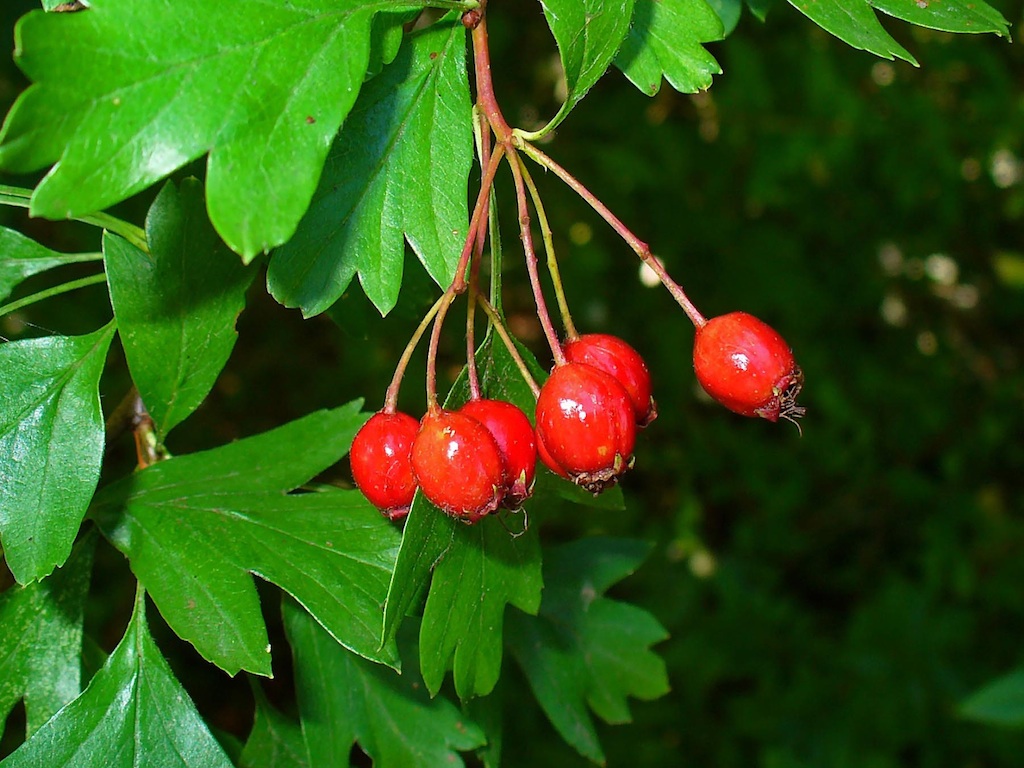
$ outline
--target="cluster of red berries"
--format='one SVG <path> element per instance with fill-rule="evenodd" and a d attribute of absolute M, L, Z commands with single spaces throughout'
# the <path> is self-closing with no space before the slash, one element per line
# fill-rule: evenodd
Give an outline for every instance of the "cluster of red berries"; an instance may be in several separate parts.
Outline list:
<path fill-rule="evenodd" d="M 477 397 L 454 412 L 435 405 L 419 422 L 407 414 L 384 410 L 374 415 L 356 435 L 351 452 L 353 477 L 365 496 L 392 520 L 406 516 L 417 489 L 445 513 L 470 524 L 502 507 L 517 509 L 532 493 L 537 456 L 554 473 L 596 494 L 615 483 L 632 465 L 636 432 L 657 417 L 650 373 L 641 356 L 621 338 L 602 334 L 588 334 L 571 340 L 563 346 L 565 362 L 557 366 L 539 391 L 534 426 L 520 408 L 510 403 Z M 696 377 L 708 394 L 734 412 L 773 420 L 798 418 L 804 411 L 794 402 L 803 380 L 789 347 L 777 332 L 752 316 L 738 312 L 714 318 L 697 329 L 694 352 Z"/>

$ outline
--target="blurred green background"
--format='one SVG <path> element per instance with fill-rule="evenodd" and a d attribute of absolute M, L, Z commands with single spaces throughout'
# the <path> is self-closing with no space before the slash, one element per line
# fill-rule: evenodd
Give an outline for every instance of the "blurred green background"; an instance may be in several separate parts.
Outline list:
<path fill-rule="evenodd" d="M 667 660 L 673 691 L 659 702 L 634 704 L 635 724 L 600 729 L 610 765 L 763 768 L 1015 767 L 1024 764 L 1024 732 L 979 725 L 957 715 L 958 704 L 974 689 L 1024 663 L 1024 52 L 1019 42 L 936 33 L 886 21 L 887 28 L 922 62 L 919 69 L 851 50 L 784 5 L 774 5 L 765 24 L 745 13 L 736 32 L 711 48 L 725 70 L 708 93 L 685 97 L 667 88 L 649 100 L 612 70 L 559 130 L 545 150 L 572 170 L 656 251 L 706 315 L 746 309 L 782 331 L 806 373 L 804 431 L 731 415 L 699 395 L 691 366 L 692 327 L 664 291 L 644 285 L 634 256 L 585 205 L 548 177 L 537 174 L 555 234 L 571 305 L 580 330 L 617 333 L 645 354 L 655 378 L 660 417 L 639 439 L 636 468 L 624 483 L 628 511 L 531 512 L 547 543 L 603 532 L 655 542 L 649 562 L 612 594 L 648 608 L 673 635 L 658 648 Z M 411 260 L 400 309 L 383 321 L 354 289 L 331 314 L 305 322 L 274 304 L 256 281 L 234 356 L 208 403 L 173 435 L 171 450 L 180 453 L 260 431 L 308 412 L 362 396 L 375 409 L 416 318 L 436 295 Z M 536 3 L 492 1 L 491 30 L 496 88 L 510 121 L 531 127 L 557 109 L 556 55 Z M 513 664 L 506 664 L 506 765 L 585 765 L 547 725 Z M 165 631 L 160 642 L 202 711 L 217 726 L 244 736 L 251 705 L 245 682 L 227 680 Z M 2 336 L 93 330 L 110 312 L 99 286 L 0 320 Z M 123 627 L 132 589 L 123 563 L 113 554 L 99 560 L 90 628 L 109 651 Z M 547 365 L 513 231 L 506 227 L 506 303 L 513 327 Z M 95 249 L 99 239 L 85 227 L 26 220 L 20 211 L 4 210 L 0 221 L 61 250 Z M 0 105 L 6 110 L 25 83 L 6 55 L 0 71 Z M 414 412 L 423 407 L 421 358 L 407 378 L 402 404 Z M 124 394 L 125 374 L 117 355 L 104 383 L 107 410 Z M 1 11 L 3 40 L 12 41 L 13 20 L 35 3 L 9 0 Z M 288 700 L 287 654 L 278 652 L 274 695 Z M 140 223 L 152 193 L 120 207 L 121 214 Z M 127 444 L 112 452 L 112 472 L 125 472 L 132 454 Z M 509 227 L 515 222 L 506 178 L 498 190 Z M 1016 26 L 1023 20 L 1019 3 L 995 3 Z M 457 371 L 461 342 L 451 336 L 446 367 Z"/>

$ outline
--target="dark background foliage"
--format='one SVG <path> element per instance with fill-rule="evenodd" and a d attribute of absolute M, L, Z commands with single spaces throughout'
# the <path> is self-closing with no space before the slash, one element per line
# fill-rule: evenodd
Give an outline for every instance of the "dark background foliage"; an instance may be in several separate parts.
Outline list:
<path fill-rule="evenodd" d="M 667 89 L 649 100 L 611 71 L 544 148 L 575 172 L 655 250 L 709 316 L 743 308 L 782 330 L 807 374 L 805 431 L 733 416 L 698 395 L 690 361 L 692 328 L 665 293 L 641 284 L 634 255 L 578 200 L 550 178 L 540 178 L 577 324 L 586 330 L 615 332 L 643 351 L 655 376 L 660 418 L 639 440 L 636 469 L 625 482 L 627 511 L 533 512 L 546 543 L 603 533 L 649 539 L 655 548 L 642 570 L 613 592 L 652 610 L 673 636 L 658 648 L 668 662 L 673 692 L 662 701 L 634 705 L 635 725 L 601 729 L 610 765 L 760 767 L 1018 766 L 1024 737 L 960 719 L 956 705 L 976 687 L 1024 662 L 1024 360 L 1024 50 L 1016 43 L 887 25 L 923 64 L 920 69 L 853 51 L 780 4 L 763 24 L 746 14 L 729 40 L 711 47 L 725 71 L 708 93 L 690 97 Z M 306 321 L 274 304 L 256 281 L 234 356 L 207 404 L 174 435 L 173 452 L 211 446 L 359 396 L 375 407 L 416 318 L 435 295 L 412 260 L 399 308 L 385 320 L 353 289 L 328 316 Z M 496 86 L 508 116 L 523 125 L 546 117 L 557 107 L 556 54 L 535 4 L 493 1 L 491 28 Z M 200 709 L 215 725 L 243 736 L 252 702 L 244 682 L 227 680 L 157 624 L 157 637 Z M 502 690 L 507 712 L 507 765 L 583 765 L 536 711 L 512 663 Z M 109 313 L 103 288 L 92 288 L 0 320 L 0 335 L 12 338 L 47 330 L 78 333 L 95 328 Z M 90 627 L 107 651 L 117 642 L 131 606 L 131 585 L 120 555 L 107 553 L 94 577 Z M 515 238 L 507 234 L 507 308 L 518 335 L 543 353 Z M 26 220 L 20 211 L 3 210 L 1 220 L 60 250 L 96 247 L 86 227 Z M 6 56 L 0 71 L 0 105 L 5 111 L 25 83 Z M 107 410 L 127 386 L 123 366 L 113 365 L 103 384 Z M 422 362 L 411 370 L 403 396 L 410 410 L 422 408 Z M 277 653 L 272 691 L 285 705 L 289 696 L 286 654 Z M 1 11 L 3 40 L 31 2 L 8 2 Z M 140 222 L 151 194 L 121 206 L 122 215 Z M 111 449 L 115 471 L 123 472 L 132 456 L 128 445 Z M 453 335 L 446 360 L 455 375 L 462 346 Z M 995 4 L 1016 24 L 1020 7 Z M 507 183 L 500 198 L 513 222 Z M 29 281 L 19 295 L 46 283 Z"/>

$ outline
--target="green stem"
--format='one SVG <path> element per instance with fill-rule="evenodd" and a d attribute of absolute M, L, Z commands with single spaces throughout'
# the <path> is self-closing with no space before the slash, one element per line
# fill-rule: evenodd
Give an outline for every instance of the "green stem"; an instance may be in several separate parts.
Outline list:
<path fill-rule="evenodd" d="M 16 311 L 24 307 L 49 298 L 85 287 L 101 283 L 106 281 L 106 273 L 100 273 L 64 283 L 38 292 L 7 304 L 0 307 L 0 316 Z"/>
<path fill-rule="evenodd" d="M 145 230 L 102 211 L 81 216 L 69 217 L 75 220 L 107 230 L 120 236 L 144 252 L 149 253 Z M 0 185 L 0 204 L 26 208 L 30 208 L 32 190 L 6 185 Z"/>
<path fill-rule="evenodd" d="M 440 308 L 445 296 L 441 296 L 432 306 L 425 315 L 411 337 L 398 362 L 391 382 L 386 392 L 383 411 L 387 413 L 395 413 L 397 409 L 397 400 L 401 384 L 405 371 L 413 353 L 428 326 Z"/>
<path fill-rule="evenodd" d="M 448 10 L 469 11 L 481 8 L 479 0 L 426 0 L 422 5 L 426 8 L 435 8 Z"/>
<path fill-rule="evenodd" d="M 549 314 L 539 277 L 538 262 L 533 242 L 527 198 L 521 165 L 517 157 L 511 157 L 509 163 L 513 173 L 516 191 L 519 219 L 520 235 L 538 316 L 556 365 L 563 365 L 566 361 L 563 351 Z"/>
<path fill-rule="evenodd" d="M 539 192 L 523 160 L 517 157 L 525 184 L 531 196 L 539 221 L 547 260 L 547 264 L 565 330 L 569 339 L 576 339 L 579 335 L 571 317 L 562 282 L 555 252 L 552 233 Z"/>
<path fill-rule="evenodd" d="M 523 139 L 525 135 L 517 132 L 515 136 L 516 146 L 541 166 L 551 171 L 561 179 L 599 214 L 655 274 L 680 306 L 696 328 L 700 328 L 707 323 L 706 319 L 689 298 L 680 285 L 671 278 L 661 263 L 652 253 L 648 245 L 631 232 L 602 202 L 571 174 L 564 168 L 543 152 Z"/>
<path fill-rule="evenodd" d="M 495 307 L 482 296 L 478 296 L 478 301 L 491 321 L 492 326 L 504 343 L 524 380 L 530 388 L 535 398 L 539 397 L 540 389 L 515 345 Z"/>

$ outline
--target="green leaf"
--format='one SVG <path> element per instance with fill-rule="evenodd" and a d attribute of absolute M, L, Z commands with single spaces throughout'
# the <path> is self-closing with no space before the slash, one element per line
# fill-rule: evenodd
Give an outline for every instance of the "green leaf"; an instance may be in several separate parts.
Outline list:
<path fill-rule="evenodd" d="M 283 607 L 286 631 L 294 652 L 296 683 L 302 723 L 312 765 L 344 768 L 349 765 L 349 755 L 353 744 L 358 742 L 363 751 L 372 758 L 375 768 L 406 768 L 412 766 L 463 766 L 458 752 L 477 748 L 484 743 L 483 732 L 444 697 L 430 698 L 424 689 L 413 663 L 405 663 L 403 674 L 367 662 L 342 648 L 298 606 L 286 599 Z M 416 654 L 402 654 L 408 659 Z"/>
<path fill-rule="evenodd" d="M 131 621 L 122 640 L 85 691 L 50 720 L 1 764 L 2 768 L 132 768 L 143 765 L 189 768 L 231 768 L 231 762 L 211 734 L 155 644 L 146 624 L 144 596 L 140 589 Z"/>
<path fill-rule="evenodd" d="M 465 29 L 457 23 L 442 23 L 410 37 L 396 60 L 368 84 L 332 149 L 312 205 L 292 239 L 273 254 L 268 271 L 268 288 L 278 301 L 289 307 L 300 307 L 307 317 L 324 311 L 338 299 L 357 272 L 364 291 L 383 315 L 396 304 L 402 278 L 404 239 L 408 241 L 430 275 L 440 284 L 449 285 L 468 227 L 467 181 L 472 159 L 472 126 L 465 60 Z"/>
<path fill-rule="evenodd" d="M 452 663 L 456 691 L 463 700 L 490 693 L 501 674 L 503 623 L 506 604 L 512 604 L 529 613 L 539 608 L 542 583 L 540 575 L 541 552 L 535 526 L 516 539 L 497 519 L 489 518 L 473 526 L 457 525 L 451 547 L 435 569 L 424 610 L 420 635 L 422 672 L 428 689 L 433 695 L 439 691 L 448 667 Z"/>
<path fill-rule="evenodd" d="M 1014 728 L 1024 728 L 1024 669 L 1019 669 L 989 683 L 974 693 L 961 704 L 959 711 L 961 716 L 967 719 L 988 724 Z"/>
<path fill-rule="evenodd" d="M 566 544 L 549 553 L 544 567 L 545 591 L 540 613 L 536 617 L 514 612 L 509 616 L 508 645 L 526 674 L 535 696 L 561 736 L 584 756 L 601 764 L 605 760 L 587 706 L 606 722 L 621 723 L 630 721 L 627 696 L 653 700 L 669 691 L 664 662 L 648 648 L 667 637 L 666 631 L 650 614 L 634 606 L 602 597 L 609 587 L 634 571 L 650 550 L 646 543 L 593 537 Z"/>
<path fill-rule="evenodd" d="M 418 9 L 394 12 L 385 11 L 379 13 L 374 17 L 371 30 L 369 61 L 367 72 L 368 79 L 379 74 L 382 68 L 393 61 L 399 50 L 404 37 L 404 25 L 414 19 L 419 13 Z"/>
<path fill-rule="evenodd" d="M 311 768 L 301 727 L 271 706 L 261 688 L 254 683 L 253 688 L 256 701 L 254 724 L 245 745 L 239 762 L 240 768 Z M 337 646 L 334 640 L 327 635 L 328 642 Z M 316 625 L 310 618 L 310 623 Z"/>
<path fill-rule="evenodd" d="M 733 32 L 738 24 L 744 4 L 743 0 L 707 0 L 707 4 L 711 7 L 722 22 L 723 30 L 722 34 L 724 38 Z"/>
<path fill-rule="evenodd" d="M 330 144 L 355 101 L 367 69 L 372 17 L 383 5 L 376 0 L 269 0 L 246 6 L 243 14 L 236 5 L 202 0 L 94 0 L 87 12 L 66 14 L 28 13 L 16 28 L 17 63 L 34 84 L 19 97 L 0 132 L 0 168 L 23 173 L 57 163 L 33 193 L 32 214 L 60 218 L 96 211 L 130 196 L 207 152 L 207 194 L 211 220 L 229 245 L 247 258 L 287 241 L 308 206 Z M 396 1 L 392 10 L 422 4 Z"/>
<path fill-rule="evenodd" d="M 972 0 L 868 0 L 871 6 L 889 15 L 916 25 L 937 30 L 958 33 L 994 33 L 1003 37 L 1009 37 L 1009 24 L 1000 12 L 985 3 Z"/>
<path fill-rule="evenodd" d="M 710 87 L 713 75 L 721 73 L 721 68 L 712 56 L 702 47 L 701 43 L 723 39 L 725 32 L 722 21 L 706 0 L 637 0 L 633 24 L 614 62 L 635 86 L 649 96 L 657 94 L 663 76 L 675 90 L 685 93 L 693 93 Z"/>
<path fill-rule="evenodd" d="M 207 218 L 201 182 L 186 178 L 179 189 L 169 182 L 155 199 L 147 218 L 148 254 L 107 231 L 103 243 L 110 295 L 130 372 L 161 439 L 202 403 L 229 357 L 236 340 L 235 321 L 244 306 L 245 292 L 255 273 L 255 268 L 245 268 L 218 238 Z"/>
<path fill-rule="evenodd" d="M 999 12 L 979 0 L 788 0 L 792 5 L 829 32 L 856 48 L 866 50 L 884 58 L 899 57 L 917 66 L 916 60 L 886 32 L 871 9 L 872 6 L 890 15 L 920 26 L 951 32 L 992 32 L 1008 38 L 1008 24 Z"/>
<path fill-rule="evenodd" d="M 506 605 L 510 603 L 529 613 L 538 610 L 542 585 L 540 548 L 535 525 L 520 536 L 515 538 L 494 515 L 472 526 L 455 522 L 418 494 L 407 520 L 385 608 L 384 638 L 392 638 L 403 618 L 430 579 L 420 636 L 420 660 L 425 683 L 433 694 L 439 690 L 448 667 L 453 663 L 456 690 L 461 699 L 489 694 L 497 681 L 501 667 L 503 618 Z M 476 354 L 484 396 L 508 400 L 532 415 L 535 400 L 503 344 L 493 334 L 486 339 Z M 465 370 L 448 396 L 445 407 L 456 408 L 469 398 Z M 512 514 L 509 526 L 523 526 L 523 516 Z M 525 504 L 527 510 L 536 509 L 533 499 Z"/>
<path fill-rule="evenodd" d="M 559 111 L 541 133 L 546 133 L 555 128 L 596 83 L 609 67 L 628 32 L 633 14 L 634 0 L 541 0 L 545 16 L 557 44 L 566 79 L 567 97 Z"/>
<path fill-rule="evenodd" d="M 25 587 L 13 587 L 0 595 L 0 736 L 4 729 L 4 722 L 16 702 L 23 698 L 25 703 L 27 732 L 29 737 L 55 713 L 80 693 L 83 609 L 91 575 L 95 536 L 87 535 L 78 542 L 66 563 L 45 580 Z"/>
<path fill-rule="evenodd" d="M 21 281 L 35 274 L 63 265 L 98 260 L 97 254 L 61 254 L 46 248 L 16 231 L 0 227 L 0 301 L 6 298 Z"/>
<path fill-rule="evenodd" d="M 359 402 L 330 411 L 319 411 L 271 431 L 215 449 L 159 462 L 105 489 L 97 498 L 94 514 L 104 534 L 127 556 L 134 571 L 173 630 L 196 647 L 200 654 L 232 675 L 242 669 L 265 675 L 272 673 L 267 633 L 251 573 L 279 586 L 305 606 L 339 642 L 362 656 L 390 664 L 398 663 L 393 644 L 380 648 L 381 611 L 396 552 L 399 534 L 357 491 L 326 490 L 314 493 L 286 494 L 342 458 L 366 416 L 358 412 Z"/>
<path fill-rule="evenodd" d="M 917 66 L 917 60 L 886 32 L 865 0 L 787 0 L 798 10 L 824 29 L 855 48 L 864 50 L 886 59 L 900 58 Z"/>
<path fill-rule="evenodd" d="M 0 344 L 0 477 L 0 534 L 7 563 L 18 582 L 24 584 L 44 577 L 67 559 L 98 480 L 104 445 L 104 426 L 97 385 L 114 331 L 112 322 L 93 334 L 74 337 L 47 337 Z"/>

